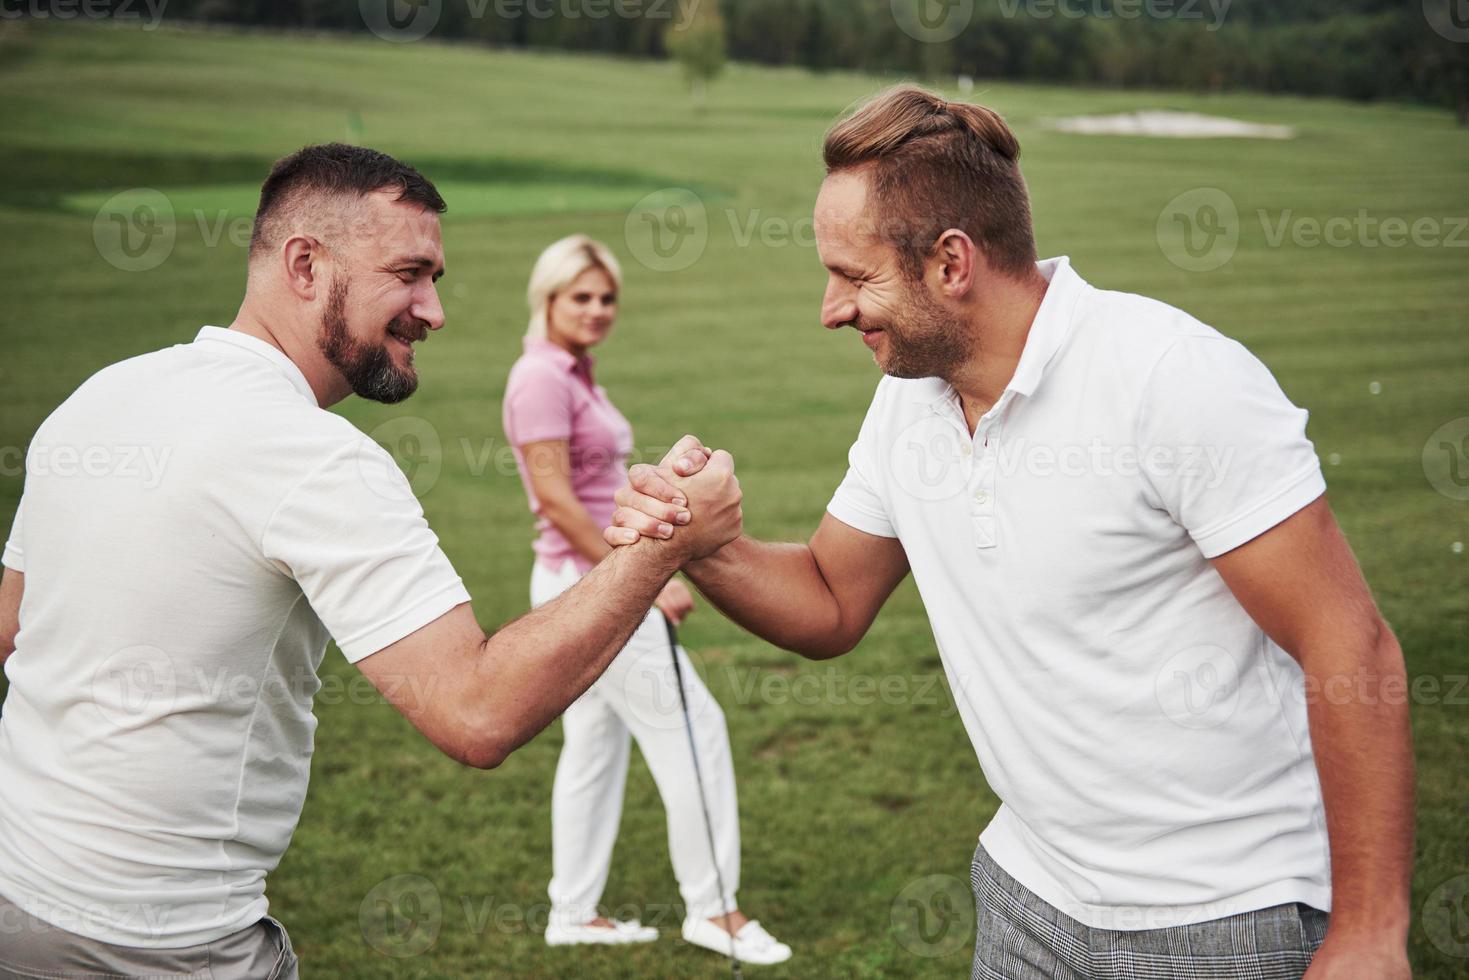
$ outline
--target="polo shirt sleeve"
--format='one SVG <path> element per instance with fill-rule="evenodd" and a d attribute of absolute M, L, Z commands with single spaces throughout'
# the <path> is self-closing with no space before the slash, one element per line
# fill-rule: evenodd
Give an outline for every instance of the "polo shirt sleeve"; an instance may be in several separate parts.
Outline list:
<path fill-rule="evenodd" d="M 898 536 L 892 523 L 884 492 L 886 483 L 876 461 L 885 457 L 880 452 L 877 443 L 878 420 L 883 410 L 884 385 L 880 384 L 857 438 L 849 450 L 849 468 L 827 507 L 827 512 L 846 525 L 875 536 L 894 538 Z"/>
<path fill-rule="evenodd" d="M 1239 343 L 1220 335 L 1182 337 L 1160 357 L 1145 386 L 1138 416 L 1139 464 L 1155 505 L 1166 510 L 1191 536 L 1207 559 L 1219 556 L 1266 532 L 1321 496 L 1327 489 L 1314 448 L 1306 434 L 1307 412 L 1291 403 L 1267 368 Z"/>
<path fill-rule="evenodd" d="M 24 506 L 24 495 L 17 508 L 9 537 L 6 542 L 0 562 L 4 566 L 18 572 L 24 573 L 22 534 L 22 517 Z"/>
<path fill-rule="evenodd" d="M 262 536 L 262 553 L 295 579 L 316 613 L 350 662 L 354 663 L 429 624 L 470 597 L 429 526 L 405 476 L 387 451 L 363 436 L 331 454 L 285 495 L 269 520 Z"/>
<path fill-rule="evenodd" d="M 558 365 L 535 360 L 524 360 L 516 365 L 507 384 L 503 412 L 506 435 L 512 445 L 521 446 L 535 442 L 571 439 L 573 431 L 573 379 L 570 373 Z"/>

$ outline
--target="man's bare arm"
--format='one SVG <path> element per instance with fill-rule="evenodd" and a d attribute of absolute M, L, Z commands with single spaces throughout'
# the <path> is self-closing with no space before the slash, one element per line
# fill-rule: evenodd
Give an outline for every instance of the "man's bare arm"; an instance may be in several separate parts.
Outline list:
<path fill-rule="evenodd" d="M 15 649 L 15 642 L 19 629 L 19 612 L 24 586 L 24 574 L 5 566 L 0 582 L 0 665 L 3 665 Z"/>
<path fill-rule="evenodd" d="M 358 662 L 358 667 L 416 727 L 446 754 L 476 768 L 493 768 L 545 727 L 593 683 L 629 639 L 683 558 L 666 543 L 647 541 L 609 556 L 565 594 L 486 636 L 467 604 L 462 604 L 429 625 Z"/>
<path fill-rule="evenodd" d="M 1331 921 L 1326 940 L 1307 976 L 1360 976 L 1383 980 L 1408 977 L 1406 946 L 1414 833 L 1414 762 L 1408 713 L 1406 671 L 1401 647 L 1379 612 L 1350 549 L 1323 497 L 1271 530 L 1212 562 L 1230 589 L 1263 630 L 1300 663 L 1307 678 L 1309 728 L 1325 806 L 1332 875 Z"/>
<path fill-rule="evenodd" d="M 703 560 L 691 562 L 684 571 L 709 601 L 737 624 L 772 643 L 814 659 L 828 659 L 849 652 L 868 630 L 878 611 L 909 570 L 906 554 L 897 539 L 874 536 L 850 527 L 827 514 L 808 544 L 764 543 L 744 536 Z M 617 494 L 618 508 L 604 536 L 610 545 L 625 545 L 641 536 L 660 537 L 659 525 L 673 522 L 678 507 L 672 501 L 675 475 L 700 465 L 698 459 L 685 457 L 676 467 L 636 466 L 630 473 L 630 484 Z M 674 539 L 687 530 L 678 529 Z"/>
<path fill-rule="evenodd" d="M 545 727 L 593 683 L 629 639 L 670 577 L 685 562 L 708 554 L 739 536 L 741 518 L 739 486 L 727 454 L 715 453 L 697 476 L 678 482 L 694 524 L 674 540 L 647 541 L 608 556 L 567 592 L 486 637 L 467 604 L 460 605 L 431 624 L 358 662 L 359 669 L 436 745 L 455 759 L 480 768 L 492 768 Z"/>

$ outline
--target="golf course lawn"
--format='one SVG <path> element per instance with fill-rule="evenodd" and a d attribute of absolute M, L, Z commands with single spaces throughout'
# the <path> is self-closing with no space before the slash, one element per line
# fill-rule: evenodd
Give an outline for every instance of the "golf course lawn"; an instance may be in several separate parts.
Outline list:
<path fill-rule="evenodd" d="M 745 494 L 746 531 L 763 538 L 803 539 L 818 523 L 879 376 L 855 333 L 823 331 L 816 316 L 825 279 L 809 234 L 823 131 L 847 105 L 897 78 L 732 66 L 709 90 L 707 111 L 696 111 L 672 64 L 439 44 L 114 26 L 1 24 L 0 218 L 7 311 L 0 318 L 0 528 L 6 528 L 22 490 L 20 456 L 41 420 L 87 376 L 115 360 L 191 339 L 201 324 L 228 324 L 241 298 L 254 190 L 274 159 L 308 142 L 353 139 L 412 161 L 445 190 L 446 327 L 419 351 L 420 393 L 397 407 L 350 400 L 335 408 L 397 453 L 488 629 L 526 610 L 532 525 L 500 425 L 500 398 L 525 325 L 524 281 L 541 246 L 577 230 L 607 241 L 624 262 L 623 315 L 599 356 L 598 378 L 635 426 L 639 458 L 652 459 L 686 431 L 733 452 Z M 1469 977 L 1469 485 L 1469 366 L 1469 135 L 1443 110 L 1318 100 L 980 84 L 970 96 L 1004 112 L 1021 140 L 1042 255 L 1067 254 L 1088 281 L 1174 303 L 1249 346 L 1310 416 L 1334 508 L 1406 652 L 1414 697 L 1419 815 L 1412 954 L 1418 978 Z M 747 635 L 702 603 L 681 634 L 728 718 L 738 776 L 743 838 L 742 907 L 796 950 L 770 977 L 966 977 L 973 915 L 962 887 L 977 834 L 997 807 L 955 711 L 916 589 L 905 582 L 853 654 L 809 663 Z M 299 831 L 269 886 L 272 912 L 289 925 L 306 976 L 720 977 L 728 966 L 682 942 L 661 802 L 641 759 L 633 763 L 606 907 L 660 925 L 664 939 L 636 949 L 547 949 L 541 939 L 550 866 L 549 797 L 561 736 L 556 724 L 493 772 L 470 771 L 441 756 L 332 649 L 325 659 L 313 780 Z M 1166 108 L 1295 127 L 1291 140 L 1167 139 L 1055 133 L 1049 117 Z M 127 242 L 126 215 L 148 230 Z"/>

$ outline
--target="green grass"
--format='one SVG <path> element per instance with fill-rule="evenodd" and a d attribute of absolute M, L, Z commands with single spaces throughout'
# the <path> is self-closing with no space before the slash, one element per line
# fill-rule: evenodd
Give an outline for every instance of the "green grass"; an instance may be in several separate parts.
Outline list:
<path fill-rule="evenodd" d="M 884 79 L 736 66 L 710 90 L 708 112 L 693 112 L 672 66 L 601 58 L 491 52 L 471 47 L 73 26 L 4 31 L 0 38 L 6 121 L 0 140 L 0 226 L 6 245 L 0 447 L 23 447 L 45 415 L 90 373 L 117 359 L 191 338 L 201 323 L 228 323 L 242 294 L 244 249 L 218 226 L 249 218 L 251 193 L 271 160 L 304 143 L 354 136 L 421 165 L 446 190 L 447 328 L 420 353 L 423 390 L 398 408 L 351 401 L 339 409 L 367 431 L 398 416 L 420 417 L 438 440 L 441 471 L 422 502 L 489 626 L 525 610 L 532 530 L 517 480 L 505 468 L 498 401 L 524 325 L 523 281 L 540 246 L 576 230 L 610 241 L 627 267 L 623 322 L 600 356 L 600 375 L 650 453 L 688 430 L 735 452 L 747 496 L 747 529 L 764 538 L 803 538 L 818 521 L 877 379 L 864 347 L 817 325 L 822 273 L 801 229 L 817 189 L 821 133 L 835 115 Z M 1469 873 L 1469 692 L 1452 684 L 1469 672 L 1469 552 L 1469 505 L 1435 492 L 1420 464 L 1426 439 L 1443 422 L 1469 414 L 1469 249 L 1272 246 L 1257 216 L 1449 218 L 1469 214 L 1469 136 L 1440 111 L 1296 99 L 993 86 L 976 93 L 1011 119 L 1023 144 L 1043 254 L 1066 253 L 1094 284 L 1149 294 L 1187 309 L 1253 348 L 1310 417 L 1337 511 L 1418 678 L 1439 678 L 1443 694 L 1416 706 L 1420 825 L 1415 908 L 1446 880 Z M 778 652 L 702 608 L 683 632 L 730 720 L 745 836 L 742 905 L 796 947 L 797 957 L 769 977 L 966 976 L 967 949 L 925 958 L 900 941 L 890 911 L 906 884 L 932 874 L 963 876 L 977 834 L 996 807 L 942 683 L 936 652 L 916 592 L 906 583 L 853 655 L 818 665 Z M 549 871 L 549 793 L 561 736 L 555 726 L 491 774 L 468 771 L 441 757 L 390 708 L 351 688 L 321 702 L 315 775 L 298 834 L 269 887 L 273 911 L 289 924 L 308 976 L 710 976 L 725 967 L 679 941 L 661 803 L 642 762 L 634 763 L 606 904 L 663 920 L 667 939 L 635 951 L 546 950 L 535 928 Z M 1168 141 L 1064 135 L 1040 127 L 1045 117 L 1146 107 L 1195 110 L 1299 127 L 1293 142 Z M 1242 216 L 1239 252 L 1214 272 L 1186 272 L 1167 261 L 1155 237 L 1159 214 L 1176 195 L 1199 186 L 1225 190 Z M 625 234 L 630 208 L 651 190 L 693 188 L 707 207 L 708 247 L 688 268 L 661 273 L 638 262 Z M 142 272 L 116 269 L 94 245 L 93 214 L 113 194 L 138 187 L 165 191 L 176 217 L 168 260 Z M 437 895 L 439 931 L 427 953 L 386 958 L 367 942 L 358 916 L 405 875 L 426 877 Z M 1415 923 L 1411 949 L 1419 978 L 1469 976 L 1469 960 L 1445 955 Z M 22 480 L 0 475 L 0 518 L 7 526 Z M 357 673 L 330 654 L 327 683 L 350 686 Z M 406 952 L 430 937 L 423 931 L 399 937 Z"/>

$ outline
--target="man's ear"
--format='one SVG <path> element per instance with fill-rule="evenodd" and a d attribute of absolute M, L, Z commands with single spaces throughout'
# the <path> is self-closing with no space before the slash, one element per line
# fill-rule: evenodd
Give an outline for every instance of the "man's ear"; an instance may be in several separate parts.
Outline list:
<path fill-rule="evenodd" d="M 321 281 L 324 270 L 324 249 L 319 241 L 307 235 L 293 235 L 283 244 L 281 254 L 282 269 L 287 288 L 299 299 L 310 302 L 315 300 L 322 285 Z"/>
<path fill-rule="evenodd" d="M 980 272 L 978 268 L 981 258 L 978 247 L 964 231 L 952 228 L 943 232 L 936 241 L 930 262 L 930 266 L 938 287 L 942 294 L 950 299 L 959 300 L 968 295 L 973 287 Z"/>

